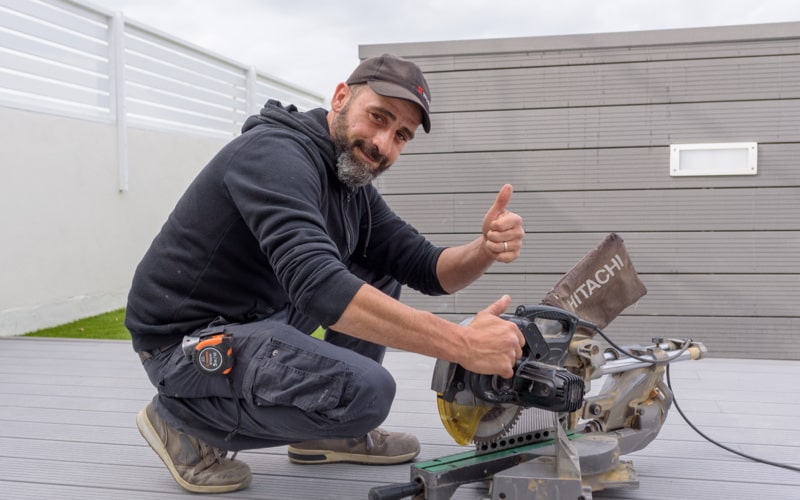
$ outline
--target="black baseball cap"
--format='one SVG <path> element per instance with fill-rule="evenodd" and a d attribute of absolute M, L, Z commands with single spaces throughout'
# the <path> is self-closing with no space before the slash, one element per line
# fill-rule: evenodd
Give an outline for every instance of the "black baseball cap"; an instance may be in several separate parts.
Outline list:
<path fill-rule="evenodd" d="M 429 133 L 431 127 L 429 114 L 430 94 L 428 85 L 420 68 L 412 62 L 390 54 L 382 55 L 366 59 L 356 68 L 346 82 L 348 85 L 366 83 L 376 93 L 383 96 L 407 100 L 419 105 L 422 110 L 422 124 L 425 132 Z"/>

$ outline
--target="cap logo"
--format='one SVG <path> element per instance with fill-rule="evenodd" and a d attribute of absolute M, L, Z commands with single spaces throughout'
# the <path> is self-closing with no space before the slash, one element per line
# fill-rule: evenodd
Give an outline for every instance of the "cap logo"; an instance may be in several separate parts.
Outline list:
<path fill-rule="evenodd" d="M 417 93 L 423 97 L 428 106 L 430 106 L 430 100 L 426 93 L 425 93 L 424 89 L 421 85 L 417 85 Z"/>

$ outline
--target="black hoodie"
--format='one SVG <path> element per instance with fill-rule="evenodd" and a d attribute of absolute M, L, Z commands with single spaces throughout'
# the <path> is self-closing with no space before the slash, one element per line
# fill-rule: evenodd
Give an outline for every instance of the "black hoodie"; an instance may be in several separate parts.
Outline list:
<path fill-rule="evenodd" d="M 183 336 L 207 325 L 219 317 L 234 324 L 264 319 L 289 304 L 324 327 L 337 321 L 363 281 L 349 272 L 346 263 L 351 260 L 379 274 L 390 275 L 425 294 L 443 294 L 434 269 L 442 248 L 435 247 L 393 212 L 372 185 L 351 191 L 336 178 L 336 159 L 324 108 L 301 113 L 293 106 L 284 107 L 276 101 L 269 101 L 257 116 L 250 116 L 243 126 L 243 133 L 223 148 L 198 175 L 177 204 L 137 268 L 129 294 L 125 324 L 132 336 L 134 350 L 147 350 L 178 343 Z"/>

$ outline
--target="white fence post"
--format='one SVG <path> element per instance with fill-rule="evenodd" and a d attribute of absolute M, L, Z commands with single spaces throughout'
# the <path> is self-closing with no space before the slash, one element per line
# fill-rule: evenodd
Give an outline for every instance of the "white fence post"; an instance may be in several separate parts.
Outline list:
<path fill-rule="evenodd" d="M 256 69 L 254 66 L 250 66 L 247 71 L 247 85 L 246 90 L 247 94 L 246 101 L 246 111 L 248 115 L 250 115 L 258 113 L 260 109 L 260 105 L 257 101 L 257 84 L 258 74 Z"/>
<path fill-rule="evenodd" d="M 113 113 L 116 122 L 117 142 L 117 156 L 119 183 L 119 190 L 123 192 L 128 190 L 129 175 L 128 168 L 128 144 L 127 123 L 125 105 L 125 24 L 122 12 L 116 12 L 113 17 L 109 38 L 110 56 L 113 62 L 113 74 L 110 89 L 113 93 L 112 105 L 114 106 Z"/>

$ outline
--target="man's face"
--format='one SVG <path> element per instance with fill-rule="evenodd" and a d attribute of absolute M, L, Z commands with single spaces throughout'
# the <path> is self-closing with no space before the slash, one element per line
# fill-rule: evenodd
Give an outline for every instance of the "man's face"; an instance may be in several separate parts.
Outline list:
<path fill-rule="evenodd" d="M 349 96 L 344 101 L 331 123 L 331 133 L 337 156 L 338 178 L 350 188 L 357 188 L 368 184 L 391 166 L 399 155 L 407 142 L 413 138 L 414 132 L 421 122 L 421 112 L 415 104 L 404 100 L 384 97 L 375 93 L 366 85 L 348 88 Z"/>

